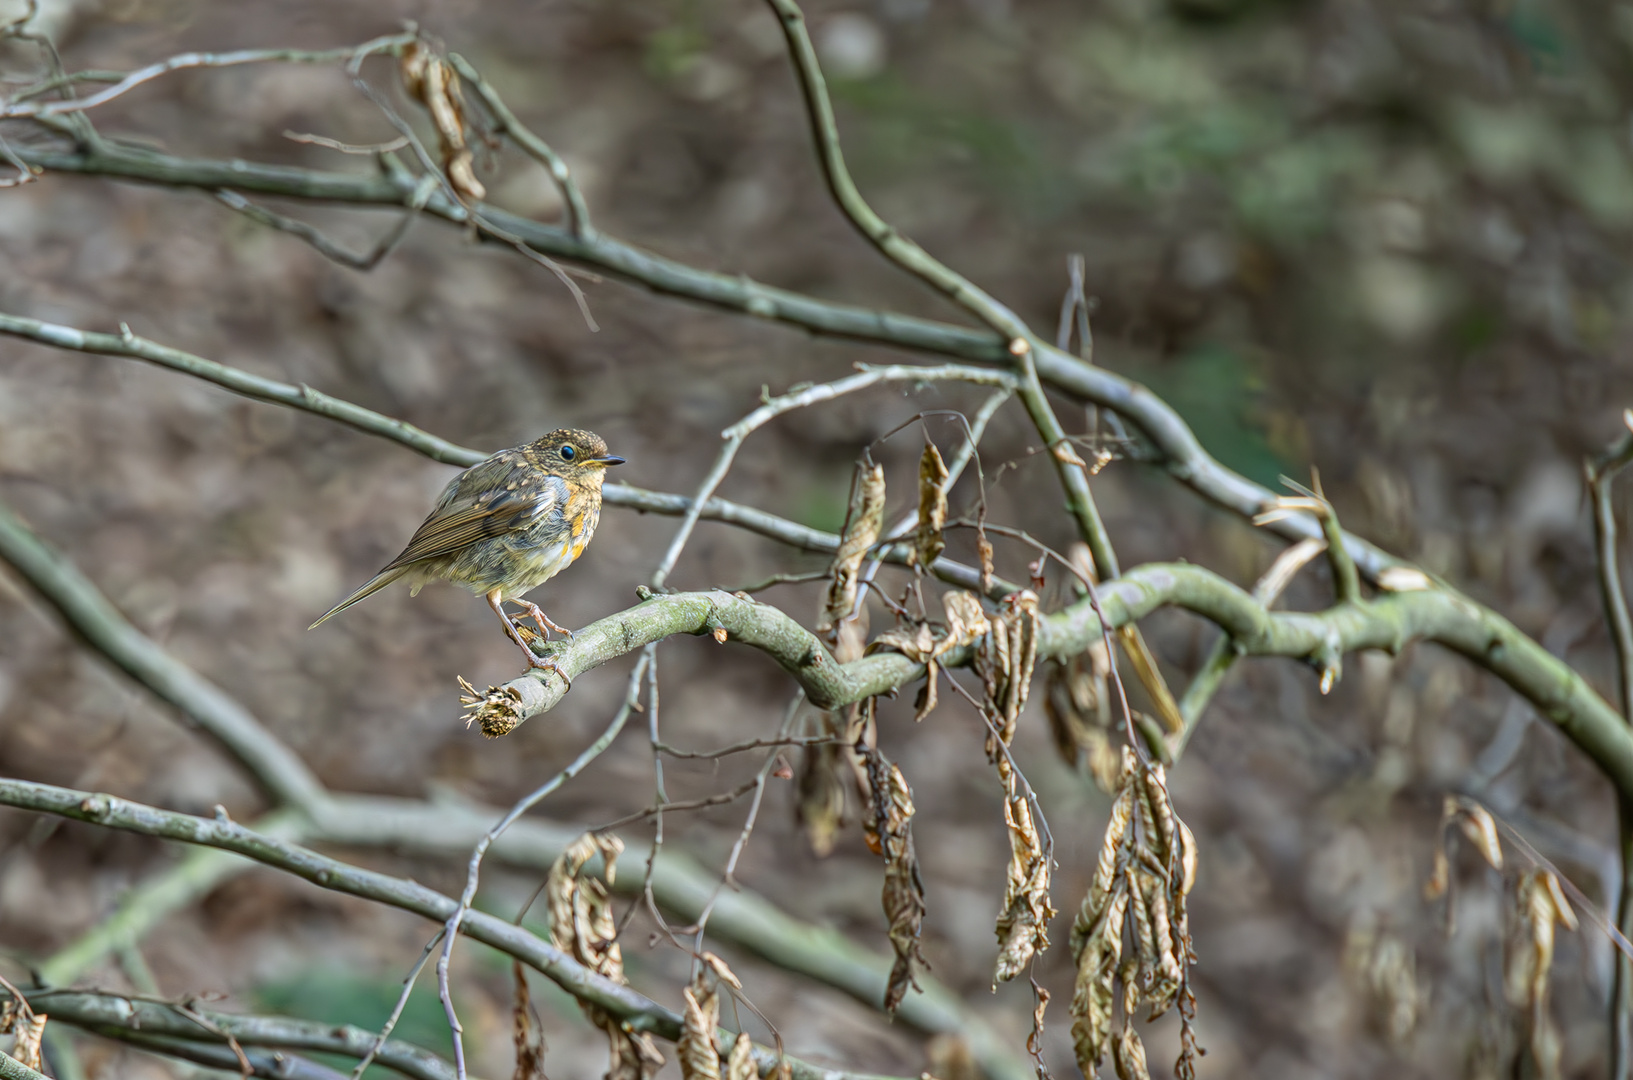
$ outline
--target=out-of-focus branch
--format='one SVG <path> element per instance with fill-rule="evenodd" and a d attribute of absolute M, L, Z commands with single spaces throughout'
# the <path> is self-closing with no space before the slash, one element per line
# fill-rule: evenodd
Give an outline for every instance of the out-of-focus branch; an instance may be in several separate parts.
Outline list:
<path fill-rule="evenodd" d="M 184 1006 L 107 993 L 47 989 L 24 990 L 24 995 L 38 1012 L 48 1013 L 52 1021 L 63 1022 L 117 1039 L 136 1033 L 227 1047 L 229 1038 L 247 1047 L 267 1047 L 333 1053 L 360 1059 L 374 1043 L 374 1033 L 349 1025 L 338 1025 L 276 1016 L 245 1015 L 212 1011 L 191 1003 Z M 416 1080 L 447 1080 L 455 1074 L 451 1065 L 439 1055 L 402 1040 L 388 1040 L 375 1057 L 381 1064 Z"/>
<path fill-rule="evenodd" d="M 25 781 L 0 778 L 0 805 L 52 814 L 104 827 L 230 851 L 304 879 L 323 888 L 379 902 L 440 923 L 458 910 L 457 900 L 408 880 L 354 866 L 285 841 L 264 835 L 227 820 L 196 817 L 108 796 Z M 673 1041 L 681 1035 L 682 1017 L 633 990 L 590 971 L 536 935 L 501 919 L 472 910 L 462 919 L 461 932 L 539 971 L 577 999 L 607 1011 L 633 1031 L 647 1031 Z M 853 1074 L 819 1068 L 788 1057 L 796 1080 L 840 1080 Z M 781 1058 L 773 1051 L 756 1045 L 753 1052 L 761 1074 L 773 1069 Z"/>
<path fill-rule="evenodd" d="M 43 984 L 54 987 L 72 984 L 110 952 L 138 942 L 166 916 L 211 892 L 214 888 L 253 865 L 228 852 L 209 849 L 189 851 L 177 865 L 150 878 L 126 893 L 113 913 L 42 963 L 36 971 Z M 301 839 L 312 826 L 298 811 L 278 811 L 254 823 L 255 830 L 270 836 L 293 841 Z"/>
<path fill-rule="evenodd" d="M 232 1047 L 193 1042 L 170 1036 L 161 1036 L 133 1032 L 116 1037 L 129 1045 L 156 1054 L 204 1065 L 215 1070 L 246 1077 L 259 1077 L 265 1080 L 347 1080 L 345 1074 L 305 1058 L 277 1051 L 240 1047 L 236 1052 Z"/>
<path fill-rule="evenodd" d="M 0 312 L 0 334 L 74 351 L 137 359 L 202 379 L 248 398 L 322 416 L 362 432 L 395 441 L 434 460 L 460 466 L 471 466 L 489 455 L 440 438 L 410 424 L 320 392 L 308 386 L 279 382 L 144 339 L 127 330 L 120 334 L 97 333 Z M 733 525 L 803 550 L 830 553 L 838 550 L 839 537 L 749 506 L 711 496 L 704 504 L 698 518 Z M 614 483 L 604 486 L 605 503 L 644 513 L 685 516 L 694 505 L 692 498 Z M 979 570 L 942 557 L 930 567 L 935 576 L 966 589 L 979 589 Z M 882 561 L 908 565 L 912 546 L 898 543 L 878 552 Z M 1017 588 L 1011 583 L 999 581 L 992 590 L 998 597 Z"/>
<path fill-rule="evenodd" d="M 230 695 L 172 657 L 134 627 L 70 562 L 39 540 L 9 509 L 0 503 L 0 557 L 64 617 L 71 630 L 97 652 L 197 724 L 280 804 L 299 809 L 313 807 L 324 795 L 323 786 L 298 755 L 271 734 Z"/>
<path fill-rule="evenodd" d="M 33 100 L 40 88 L 0 109 L 0 120 L 34 119 L 90 110 L 122 96 L 136 87 L 177 70 L 200 68 L 218 68 L 270 62 L 321 63 L 349 61 L 414 41 L 414 34 L 402 33 L 377 38 L 357 46 L 330 50 L 263 49 L 216 53 L 190 53 L 180 54 L 122 76 L 114 84 L 87 97 L 42 102 Z M 106 72 L 85 73 L 100 81 L 105 81 Z"/>
<path fill-rule="evenodd" d="M 1593 505 L 1598 571 L 1602 600 L 1618 661 L 1618 684 L 1623 718 L 1633 724 L 1633 624 L 1621 579 L 1612 486 L 1616 475 L 1633 461 L 1633 409 L 1622 416 L 1628 431 L 1596 458 L 1585 463 L 1585 477 Z M 1615 954 L 1610 1007 L 1611 1080 L 1633 1079 L 1633 960 L 1619 951 Z M 1624 792 L 1619 802 L 1621 876 L 1616 912 L 1617 927 L 1625 935 L 1633 935 L 1633 798 Z"/>

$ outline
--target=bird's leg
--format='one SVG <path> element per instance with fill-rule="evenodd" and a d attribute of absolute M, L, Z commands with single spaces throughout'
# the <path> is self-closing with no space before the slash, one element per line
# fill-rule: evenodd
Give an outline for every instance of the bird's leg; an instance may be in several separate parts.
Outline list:
<path fill-rule="evenodd" d="M 573 631 L 558 625 L 545 614 L 537 605 L 522 599 L 511 600 L 524 609 L 539 628 L 548 638 L 548 632 L 552 630 L 566 637 L 571 641 L 575 638 Z"/>
<path fill-rule="evenodd" d="M 530 668 L 536 667 L 556 672 L 566 678 L 565 674 L 561 672 L 553 659 L 539 657 L 528 645 L 522 637 L 520 632 L 502 607 L 501 589 L 493 589 L 485 595 L 488 603 L 502 621 L 510 638 L 524 651 Z M 572 682 L 568 678 L 569 690 Z"/>

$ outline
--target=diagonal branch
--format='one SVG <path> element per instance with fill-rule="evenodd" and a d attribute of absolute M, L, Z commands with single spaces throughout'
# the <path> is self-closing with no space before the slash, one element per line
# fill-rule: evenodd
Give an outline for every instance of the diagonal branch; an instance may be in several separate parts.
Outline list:
<path fill-rule="evenodd" d="M 26 781 L 0 778 L 0 805 L 46 813 L 113 829 L 231 851 L 325 888 L 395 907 L 440 923 L 458 910 L 458 901 L 411 881 L 354 866 L 291 843 L 264 835 L 227 820 L 195 817 L 113 797 Z M 539 971 L 576 998 L 605 1010 L 633 1032 L 649 1032 L 672 1041 L 682 1033 L 682 1017 L 629 987 L 611 981 L 587 969 L 537 936 L 500 918 L 470 910 L 461 922 L 461 932 Z M 753 1052 L 760 1072 L 770 1071 L 781 1060 L 789 1061 L 795 1080 L 835 1080 L 852 1074 L 815 1067 L 756 1045 Z M 730 1041 L 716 1038 L 727 1049 Z"/>
<path fill-rule="evenodd" d="M 745 276 L 704 271 L 645 251 L 598 231 L 586 238 L 485 205 L 482 216 L 536 251 L 587 266 L 662 294 L 831 336 L 979 362 L 1009 365 L 1008 340 L 995 332 L 819 299 L 754 281 Z M 271 164 L 184 158 L 107 143 L 71 150 L 18 147 L 22 160 L 45 169 L 176 187 L 234 190 L 334 203 L 373 206 L 408 206 L 420 180 L 402 169 L 388 174 L 348 174 Z M 1214 461 L 1176 411 L 1146 387 L 1049 345 L 1033 345 L 1033 359 L 1042 383 L 1120 414 L 1141 432 L 1155 453 L 1151 457 L 1175 479 L 1209 501 L 1248 519 L 1261 511 L 1275 494 Z M 1361 571 L 1370 578 L 1403 561 L 1360 538 L 1345 533 L 1345 546 Z M 426 213 L 458 225 L 470 224 L 469 210 L 438 192 L 426 204 Z M 1270 526 L 1277 534 L 1293 541 L 1322 534 L 1318 522 L 1301 514 Z"/>
<path fill-rule="evenodd" d="M 367 434 L 389 439 L 442 463 L 468 467 L 486 459 L 488 454 L 450 442 L 407 423 L 323 393 L 303 384 L 290 384 L 260 376 L 139 337 L 123 325 L 121 334 L 103 334 L 0 312 L 0 334 L 73 351 L 137 359 L 201 379 L 248 398 L 322 416 Z M 803 550 L 827 553 L 838 551 L 839 536 L 800 524 L 759 509 L 711 496 L 704 503 L 697 517 L 735 526 Z M 608 505 L 669 516 L 688 516 L 694 505 L 692 498 L 614 483 L 604 487 L 604 500 Z M 942 557 L 930 567 L 937 576 L 961 588 L 979 588 L 980 571 Z M 911 547 L 897 543 L 878 552 L 882 561 L 908 565 Z M 1001 581 L 994 584 L 995 599 L 1015 590 L 1017 586 Z M 992 379 L 1004 380 L 1002 373 L 991 372 Z"/>

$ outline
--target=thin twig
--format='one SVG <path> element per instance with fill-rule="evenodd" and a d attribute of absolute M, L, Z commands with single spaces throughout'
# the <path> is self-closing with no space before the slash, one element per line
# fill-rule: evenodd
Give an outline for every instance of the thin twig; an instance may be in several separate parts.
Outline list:
<path fill-rule="evenodd" d="M 1597 563 L 1601 597 L 1618 663 L 1618 686 L 1622 715 L 1633 724 L 1633 624 L 1621 579 L 1612 486 L 1616 475 L 1633 460 L 1633 409 L 1623 413 L 1625 431 L 1619 439 L 1596 458 L 1583 464 L 1593 507 Z M 1609 1020 L 1610 1034 L 1611 1080 L 1629 1080 L 1633 1075 L 1633 959 L 1619 953 L 1614 964 Z M 1633 937 L 1633 799 L 1625 792 L 1619 793 L 1620 869 L 1616 921 L 1620 933 Z"/>
<path fill-rule="evenodd" d="M 832 400 L 844 395 L 885 382 L 931 383 L 941 381 L 960 381 L 1012 389 L 1015 380 L 1006 373 L 963 365 L 950 364 L 933 367 L 908 365 L 862 366 L 858 373 L 829 383 L 805 386 L 765 401 L 761 406 L 721 433 L 724 444 L 693 498 L 689 509 L 651 579 L 651 588 L 662 588 L 688 541 L 704 506 L 725 477 L 744 441 L 750 434 L 776 417 L 793 410 Z"/>
<path fill-rule="evenodd" d="M 180 54 L 130 73 L 111 86 L 86 98 L 46 102 L 16 101 L 0 110 L 0 119 L 24 119 L 53 116 L 96 108 L 147 82 L 177 70 L 199 68 L 216 68 L 268 62 L 325 63 L 355 60 L 381 51 L 398 47 L 414 40 L 415 35 L 400 33 L 380 37 L 353 47 L 320 51 L 285 49 L 254 49 L 215 54 L 195 52 Z"/>
<path fill-rule="evenodd" d="M 216 199 L 260 224 L 292 235 L 304 241 L 328 259 L 352 269 L 363 271 L 371 270 L 395 249 L 406 236 L 424 202 L 421 198 L 418 205 L 403 214 L 389 232 L 367 252 L 358 255 L 347 251 L 310 224 L 279 214 L 250 202 L 234 191 L 223 189 L 215 193 Z M 434 184 L 421 184 L 426 199 L 434 189 Z"/>
<path fill-rule="evenodd" d="M 502 100 L 488 81 L 461 54 L 449 53 L 448 61 L 458 73 L 475 91 L 492 114 L 497 132 L 508 135 L 525 152 L 547 170 L 561 195 L 568 223 L 573 235 L 581 240 L 590 238 L 593 231 L 586 202 L 563 159 L 545 142 L 523 124 Z"/>
<path fill-rule="evenodd" d="M 366 1070 L 387 1044 L 390 1036 L 406 1007 L 419 976 L 435 951 L 437 945 L 445 934 L 445 930 L 438 930 L 425 946 L 419 959 L 404 980 L 399 996 L 386 1020 L 375 1037 L 367 1052 L 360 1058 L 351 1075 L 351 1080 L 360 1080 Z"/>
<path fill-rule="evenodd" d="M 436 461 L 468 467 L 487 459 L 487 453 L 455 444 L 407 423 L 323 393 L 303 384 L 290 384 L 259 376 L 142 338 L 134 333 L 106 334 L 0 313 L 0 334 L 73 351 L 141 360 L 201 379 L 248 398 L 322 416 L 367 434 L 392 440 Z M 803 550 L 831 553 L 839 548 L 839 537 L 749 506 L 714 497 L 704 502 L 698 519 L 730 524 Z M 670 516 L 688 515 L 696 503 L 686 496 L 651 491 L 622 484 L 607 484 L 602 491 L 607 505 Z M 943 557 L 930 567 L 937 576 L 962 588 L 979 588 L 979 571 Z M 910 547 L 900 545 L 882 550 L 879 557 L 889 562 L 907 564 Z M 1000 590 L 1011 587 L 999 582 Z"/>
<path fill-rule="evenodd" d="M 650 654 L 642 654 L 629 677 L 625 698 L 606 729 L 566 767 L 519 801 L 478 842 L 470 856 L 465 886 L 456 909 L 449 917 L 443 928 L 443 946 L 436 965 L 438 990 L 453 1038 L 455 1065 L 459 1080 L 467 1079 L 462 1027 L 453 1003 L 449 979 L 449 970 L 460 925 L 469 912 L 478 888 L 482 860 L 491 846 L 517 819 L 587 767 L 609 747 L 621 731 L 638 700 Z"/>
<path fill-rule="evenodd" d="M 1179 704 L 1184 730 L 1168 741 L 1172 757 L 1178 761 L 1214 695 L 1241 654 L 1237 643 L 1227 634 L 1222 634 L 1188 686 Z M 1308 538 L 1283 550 L 1254 586 L 1253 597 L 1268 610 L 1301 569 L 1326 549 L 1325 541 Z"/>

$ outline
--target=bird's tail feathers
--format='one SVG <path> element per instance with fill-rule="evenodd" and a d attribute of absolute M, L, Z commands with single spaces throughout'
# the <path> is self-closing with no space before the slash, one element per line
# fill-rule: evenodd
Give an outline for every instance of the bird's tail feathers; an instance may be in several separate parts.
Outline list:
<path fill-rule="evenodd" d="M 308 629 L 314 629 L 335 615 L 350 607 L 397 580 L 405 574 L 409 568 L 405 566 L 383 571 L 349 596 L 333 607 L 312 624 Z"/>

